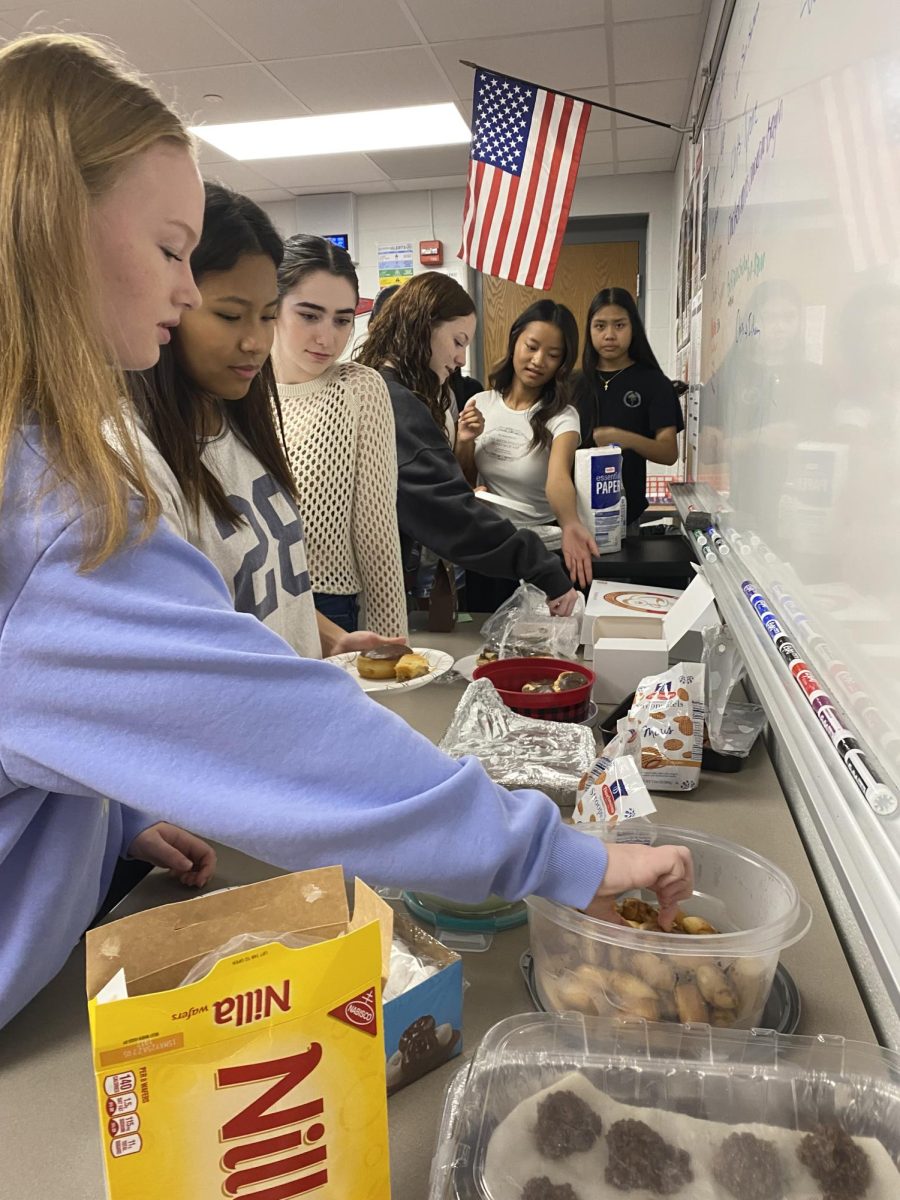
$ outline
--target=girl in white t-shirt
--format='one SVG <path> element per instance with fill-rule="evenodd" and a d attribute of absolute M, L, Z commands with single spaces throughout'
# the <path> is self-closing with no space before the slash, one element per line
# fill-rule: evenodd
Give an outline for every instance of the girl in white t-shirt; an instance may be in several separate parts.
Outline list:
<path fill-rule="evenodd" d="M 578 520 L 575 491 L 572 476 L 575 453 L 581 439 L 578 412 L 568 402 L 568 378 L 578 355 L 578 328 L 571 310 L 549 299 L 536 302 L 518 317 L 510 329 L 507 355 L 490 376 L 491 389 L 473 398 L 484 419 L 484 431 L 476 440 L 470 462 L 464 464 L 469 480 L 511 504 L 511 509 L 530 524 L 558 524 L 562 532 L 562 553 L 572 581 L 585 588 L 593 579 L 592 560 L 599 552 L 593 536 Z"/>

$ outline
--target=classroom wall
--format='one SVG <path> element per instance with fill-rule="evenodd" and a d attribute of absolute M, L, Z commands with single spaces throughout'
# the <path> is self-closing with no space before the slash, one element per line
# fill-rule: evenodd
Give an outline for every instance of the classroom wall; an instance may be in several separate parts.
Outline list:
<path fill-rule="evenodd" d="M 628 174 L 580 178 L 576 186 L 571 211 L 572 217 L 648 214 L 647 245 L 647 278 L 642 281 L 645 304 L 645 322 L 649 339 L 664 371 L 674 368 L 674 278 L 673 253 L 675 224 L 673 198 L 674 178 L 672 173 Z"/>
<path fill-rule="evenodd" d="M 574 217 L 648 214 L 647 278 L 642 281 L 646 304 L 645 311 L 649 337 L 664 369 L 674 364 L 673 299 L 673 175 L 665 173 L 586 177 L 577 182 L 570 213 Z M 358 268 L 362 295 L 372 297 L 377 293 L 377 244 L 412 241 L 417 252 L 419 241 L 435 237 L 444 243 L 445 268 L 461 272 L 465 269 L 455 256 L 459 246 L 464 198 L 464 188 L 363 195 L 357 196 Z M 304 197 L 294 201 L 281 201 L 262 205 L 284 237 L 301 231 L 299 223 Z M 460 282 L 467 283 L 465 275 L 460 275 Z"/>
<path fill-rule="evenodd" d="M 672 219 L 670 244 L 672 277 L 671 289 L 673 304 L 672 312 L 674 326 L 674 305 L 675 273 L 677 269 L 677 248 L 680 216 L 685 199 L 692 146 L 690 135 L 684 134 L 672 180 Z M 699 65 L 692 92 L 689 108 L 689 119 L 686 124 L 690 123 L 698 109 L 705 82 L 703 70 L 710 62 L 716 36 L 725 6 L 725 0 L 712 0 L 699 59 Z"/>

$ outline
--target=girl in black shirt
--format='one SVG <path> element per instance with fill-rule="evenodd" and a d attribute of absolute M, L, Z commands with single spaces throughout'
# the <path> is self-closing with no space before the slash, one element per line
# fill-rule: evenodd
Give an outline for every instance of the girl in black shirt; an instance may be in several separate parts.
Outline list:
<path fill-rule="evenodd" d="M 632 295 L 625 289 L 612 287 L 601 290 L 590 303 L 581 370 L 573 379 L 573 398 L 581 419 L 581 447 L 620 445 L 623 451 L 623 484 L 626 497 L 629 532 L 636 532 L 639 520 L 646 507 L 646 461 L 670 465 L 678 459 L 677 435 L 685 426 L 674 386 L 661 369 L 649 343 Z"/>

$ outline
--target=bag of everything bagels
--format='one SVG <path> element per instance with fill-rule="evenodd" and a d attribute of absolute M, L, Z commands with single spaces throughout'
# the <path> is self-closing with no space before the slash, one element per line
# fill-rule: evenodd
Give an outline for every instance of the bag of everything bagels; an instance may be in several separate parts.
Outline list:
<path fill-rule="evenodd" d="M 639 729 L 641 742 L 639 763 L 643 779 L 651 790 L 690 791 L 698 787 L 701 765 L 705 716 L 704 687 L 705 668 L 702 663 L 676 663 L 663 675 L 644 677 L 637 687 L 628 717 Z"/>

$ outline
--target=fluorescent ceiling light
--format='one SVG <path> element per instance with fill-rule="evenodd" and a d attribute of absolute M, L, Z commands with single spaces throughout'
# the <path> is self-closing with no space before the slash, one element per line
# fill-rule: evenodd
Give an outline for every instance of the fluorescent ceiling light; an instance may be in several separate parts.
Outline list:
<path fill-rule="evenodd" d="M 472 133 L 453 103 L 438 104 L 274 120 L 202 126 L 195 126 L 191 132 L 238 161 L 376 151 L 469 143 Z"/>

